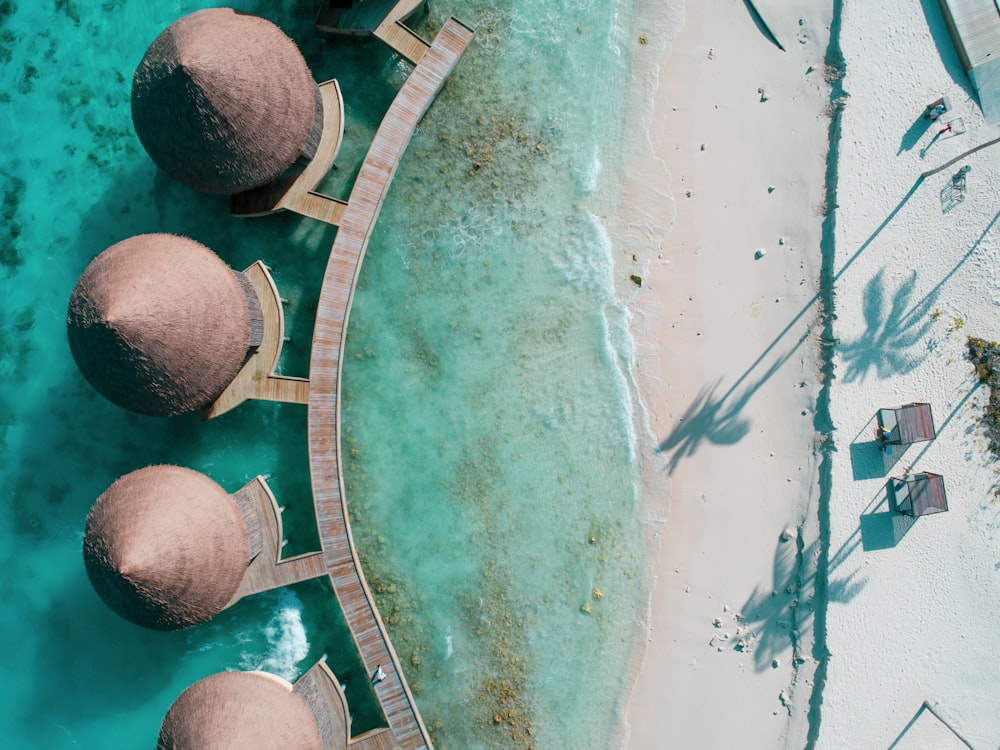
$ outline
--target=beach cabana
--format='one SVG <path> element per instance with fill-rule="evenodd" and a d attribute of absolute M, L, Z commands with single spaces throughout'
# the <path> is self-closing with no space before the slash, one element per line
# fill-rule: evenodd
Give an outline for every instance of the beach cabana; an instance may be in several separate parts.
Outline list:
<path fill-rule="evenodd" d="M 880 409 L 877 414 L 877 421 L 880 435 L 883 443 L 894 445 L 907 445 L 913 443 L 932 440 L 936 436 L 930 404 L 926 403 L 912 403 L 897 407 Z"/>
<path fill-rule="evenodd" d="M 253 556 L 251 530 L 238 504 L 222 487 L 206 476 L 184 467 L 159 465 L 143 468 L 121 477 L 98 498 L 87 519 L 83 552 L 88 577 L 100 597 L 118 614 L 136 624 L 160 630 L 173 630 L 205 622 L 227 606 L 237 591 Z"/>
<path fill-rule="evenodd" d="M 232 194 L 260 187 L 285 174 L 302 169 L 315 155 L 323 132 L 323 105 L 321 93 L 295 43 L 269 20 L 221 7 L 196 11 L 172 23 L 154 40 L 134 73 L 131 96 L 132 118 L 137 135 L 154 162 L 167 173 L 195 190 L 211 193 Z"/>
<path fill-rule="evenodd" d="M 895 511 L 915 517 L 948 511 L 948 507 L 943 478 L 941 475 L 928 472 L 924 472 L 891 478 L 887 487 Z"/>
<path fill-rule="evenodd" d="M 258 671 L 248 672 L 229 671 L 212 675 L 188 687 L 171 706 L 162 722 L 157 745 L 158 750 L 227 750 L 234 748 L 249 750 L 328 750 L 336 745 L 325 746 L 317 718 L 306 701 L 295 691 L 290 683 L 278 676 Z M 347 747 L 345 742 L 338 747 Z"/>
<path fill-rule="evenodd" d="M 165 416 L 201 409 L 222 393 L 263 340 L 263 323 L 260 302 L 252 285 L 205 246 L 191 239 L 165 234 L 137 235 L 111 246 L 95 258 L 83 272 L 71 296 L 67 319 L 69 344 L 76 363 L 86 379 L 96 390 L 118 406 L 149 415 Z"/>

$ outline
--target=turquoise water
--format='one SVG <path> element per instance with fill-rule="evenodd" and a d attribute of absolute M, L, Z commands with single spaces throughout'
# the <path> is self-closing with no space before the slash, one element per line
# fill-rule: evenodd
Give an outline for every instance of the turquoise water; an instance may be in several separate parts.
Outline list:
<path fill-rule="evenodd" d="M 365 261 L 351 317 L 343 385 L 345 474 L 355 536 L 383 616 L 438 748 L 610 747 L 617 728 L 629 659 L 643 611 L 641 504 L 626 311 L 618 300 L 610 244 L 601 224 L 617 198 L 628 65 L 629 4 L 626 0 L 437 2 L 420 29 L 430 36 L 450 13 L 477 28 L 477 39 L 418 130 L 395 178 Z M 251 403 L 205 425 L 194 416 L 162 420 L 131 415 L 103 401 L 79 376 L 68 352 L 64 320 L 69 294 L 84 265 L 107 245 L 138 232 L 163 231 L 192 235 L 239 269 L 263 257 L 288 303 L 283 373 L 306 376 L 313 307 L 335 229 L 287 214 L 242 222 L 228 217 L 226 199 L 195 194 L 156 171 L 132 131 L 128 102 L 131 72 L 156 34 L 179 15 L 219 2 L 59 1 L 54 3 L 0 2 L 0 145 L 2 152 L 0 415 L 4 485 L 0 637 L 7 651 L 0 716 L 10 748 L 145 748 L 153 745 L 164 711 L 185 686 L 224 668 L 263 668 L 293 679 L 324 652 L 347 689 L 358 731 L 378 721 L 367 684 L 329 592 L 319 581 L 247 599 L 203 626 L 172 634 L 145 631 L 118 619 L 99 601 L 86 580 L 80 550 L 85 517 L 94 499 L 119 475 L 149 463 L 172 462 L 204 471 L 231 491 L 263 472 L 283 505 L 289 553 L 317 548 L 309 489 L 304 407 Z M 319 0 L 230 3 L 272 19 L 299 43 L 318 81 L 337 77 L 344 93 L 347 121 L 344 148 L 325 189 L 344 198 L 380 118 L 408 72 L 382 45 L 326 40 L 311 30 Z"/>

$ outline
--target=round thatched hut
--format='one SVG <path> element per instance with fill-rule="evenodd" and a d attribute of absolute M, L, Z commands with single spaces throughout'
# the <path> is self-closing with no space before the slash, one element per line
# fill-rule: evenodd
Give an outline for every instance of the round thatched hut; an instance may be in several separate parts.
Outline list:
<path fill-rule="evenodd" d="M 144 414 L 164 416 L 195 410 L 212 402 L 232 381 L 248 357 L 262 342 L 263 324 L 260 303 L 247 278 L 231 269 L 212 250 L 193 240 L 168 234 L 145 234 L 132 237 L 107 248 L 87 266 L 71 296 L 67 320 L 70 349 L 81 371 L 93 387 L 115 404 Z"/>
<path fill-rule="evenodd" d="M 158 750 L 227 750 L 232 747 L 253 750 L 322 750 L 323 744 L 318 723 L 307 703 L 296 693 L 288 682 L 276 676 L 261 672 L 223 672 L 208 677 L 187 688 L 172 705 L 162 723 L 157 746 Z"/>
<path fill-rule="evenodd" d="M 138 137 L 155 163 L 174 178 L 201 192 L 233 194 L 261 186 L 295 167 L 302 167 L 315 155 L 323 130 L 323 107 L 320 91 L 295 43 L 271 22 L 259 17 L 224 8 L 199 10 L 172 23 L 152 43 L 134 74 L 131 98 L 133 121 Z"/>
<path fill-rule="evenodd" d="M 181 466 L 149 466 L 121 477 L 98 498 L 87 519 L 84 541 L 84 556 L 87 574 L 100 597 L 120 615 L 136 624 L 162 630 L 178 629 L 206 621 L 226 607 L 238 589 L 251 559 L 248 529 L 238 504 L 224 489 L 207 476 Z"/>

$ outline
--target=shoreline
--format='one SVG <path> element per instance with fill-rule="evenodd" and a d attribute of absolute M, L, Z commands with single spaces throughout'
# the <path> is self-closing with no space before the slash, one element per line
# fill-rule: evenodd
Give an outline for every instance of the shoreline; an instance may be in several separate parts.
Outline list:
<path fill-rule="evenodd" d="M 827 24 L 821 15 L 768 14 L 777 32 L 798 31 L 800 43 L 784 43 L 790 54 L 782 53 L 758 31 L 748 13 L 711 2 L 687 9 L 677 37 L 664 43 L 653 69 L 634 74 L 639 90 L 653 82 L 647 161 L 630 172 L 618 228 L 623 248 L 643 243 L 643 286 L 633 301 L 639 391 L 655 447 L 644 459 L 648 502 L 645 511 L 653 567 L 645 642 L 638 645 L 621 747 L 653 749 L 668 730 L 684 746 L 714 746 L 746 737 L 780 739 L 805 738 L 811 679 L 812 560 L 816 550 L 817 459 L 812 420 L 817 397 L 818 353 L 813 328 L 822 217 L 815 209 L 825 193 L 827 85 L 821 78 Z M 720 725 L 710 705 L 732 705 L 740 719 Z M 798 135 L 800 126 L 809 132 L 805 144 L 782 150 L 782 138 Z M 749 513 L 741 484 L 760 485 Z M 770 148 L 761 145 L 768 128 L 778 130 Z M 657 221 L 675 199 L 676 216 Z M 620 265 L 634 267 L 623 250 Z"/>
<path fill-rule="evenodd" d="M 983 426 L 989 393 L 967 357 L 968 338 L 996 340 L 1000 321 L 1000 146 L 1000 127 L 986 123 L 939 7 L 929 3 L 920 14 L 898 0 L 880 12 L 899 20 L 890 30 L 862 6 L 842 4 L 801 16 L 769 0 L 757 4 L 787 52 L 779 52 L 744 10 L 709 0 L 691 7 L 676 38 L 663 43 L 657 69 L 634 74 L 633 102 L 650 99 L 648 150 L 634 158 L 616 233 L 619 268 L 643 275 L 643 287 L 630 295 L 639 394 L 655 444 L 643 459 L 647 480 L 646 527 L 654 548 L 645 641 L 637 647 L 620 748 L 717 747 L 732 743 L 787 747 L 995 747 L 1000 739 L 1000 719 L 988 710 L 1000 686 L 1000 646 L 986 636 L 1000 616 L 1000 457 L 991 453 Z M 871 431 L 876 410 L 913 402 L 930 403 L 937 432 L 930 441 L 882 452 Z M 949 511 L 925 518 L 902 515 L 890 500 L 891 477 L 944 475 Z M 944 94 L 953 102 L 941 128 L 922 117 L 924 107 Z"/>

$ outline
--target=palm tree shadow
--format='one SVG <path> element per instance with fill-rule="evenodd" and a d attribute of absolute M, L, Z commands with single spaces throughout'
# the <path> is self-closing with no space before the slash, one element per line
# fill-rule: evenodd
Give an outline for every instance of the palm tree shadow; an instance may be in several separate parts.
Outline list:
<path fill-rule="evenodd" d="M 917 274 L 915 269 L 895 293 L 886 310 L 886 293 L 883 280 L 883 268 L 866 285 L 863 308 L 866 330 L 857 340 L 841 345 L 841 355 L 846 366 L 844 380 L 849 383 L 864 379 L 872 369 L 880 379 L 912 371 L 926 355 L 916 356 L 910 351 L 928 333 L 933 322 L 930 313 L 937 296 L 937 288 L 915 304 L 911 304 Z"/>
<path fill-rule="evenodd" d="M 827 592 L 828 602 L 822 603 L 813 601 L 815 571 L 806 565 L 818 555 L 818 540 L 800 549 L 792 541 L 779 541 L 775 550 L 772 588 L 756 587 L 743 605 L 740 616 L 741 625 L 735 649 L 739 651 L 752 653 L 756 672 L 761 672 L 773 667 L 773 662 L 783 653 L 790 649 L 797 655 L 799 634 L 811 627 L 816 607 L 825 606 L 830 602 L 847 603 L 856 597 L 865 586 L 866 580 L 856 580 L 854 572 L 842 579 L 829 581 Z"/>
<path fill-rule="evenodd" d="M 794 353 L 808 336 L 808 331 L 784 354 L 776 359 L 763 375 L 745 388 L 734 398 L 736 391 L 735 385 L 721 395 L 717 395 L 721 381 L 719 380 L 703 389 L 687 408 L 667 437 L 657 447 L 657 453 L 672 453 L 666 468 L 668 474 L 672 474 L 683 459 L 694 455 L 704 442 L 720 445 L 732 445 L 744 438 L 750 430 L 751 422 L 741 414 L 750 400 L 764 383 L 768 381 Z"/>

